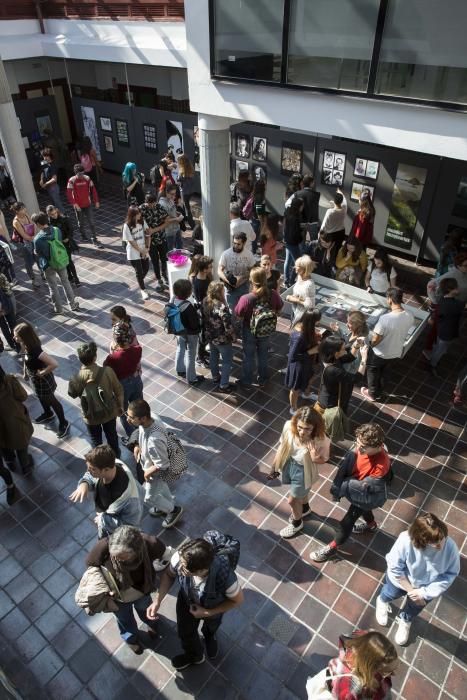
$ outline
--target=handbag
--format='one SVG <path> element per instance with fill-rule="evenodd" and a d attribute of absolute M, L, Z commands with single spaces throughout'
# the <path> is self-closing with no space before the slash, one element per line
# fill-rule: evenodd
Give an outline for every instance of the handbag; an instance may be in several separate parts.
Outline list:
<path fill-rule="evenodd" d="M 110 590 L 114 595 L 114 600 L 125 603 L 131 603 L 143 597 L 144 593 L 132 587 L 123 591 L 120 590 L 116 581 L 113 575 L 109 569 L 103 565 L 101 565 L 100 570 Z"/>
<path fill-rule="evenodd" d="M 322 414 L 325 425 L 325 431 L 329 438 L 334 442 L 342 441 L 345 437 L 345 435 L 349 430 L 349 421 L 341 407 L 341 392 L 342 386 L 339 382 L 338 399 L 338 406 L 331 408 L 326 408 Z"/>
<path fill-rule="evenodd" d="M 333 700 L 334 697 L 329 689 L 328 682 L 335 678 L 352 676 L 354 674 L 339 674 L 333 675 L 327 666 L 314 676 L 308 677 L 306 685 L 307 695 L 307 700 Z"/>

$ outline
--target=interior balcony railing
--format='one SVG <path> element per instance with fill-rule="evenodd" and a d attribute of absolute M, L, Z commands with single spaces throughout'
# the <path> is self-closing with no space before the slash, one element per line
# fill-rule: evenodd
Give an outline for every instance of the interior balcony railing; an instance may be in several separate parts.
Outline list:
<path fill-rule="evenodd" d="M 184 21 L 184 0 L 0 0 L 0 20 L 11 19 L 81 19 L 94 20 L 99 19 L 126 20 L 168 21 Z"/>

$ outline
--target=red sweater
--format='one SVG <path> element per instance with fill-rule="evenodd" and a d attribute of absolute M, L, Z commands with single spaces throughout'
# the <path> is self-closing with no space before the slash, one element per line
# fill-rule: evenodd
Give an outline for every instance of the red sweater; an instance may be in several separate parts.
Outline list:
<path fill-rule="evenodd" d="M 360 216 L 360 213 L 357 213 L 353 221 L 352 227 L 348 238 L 354 237 L 364 246 L 371 244 L 373 237 L 374 222 L 365 218 Z"/>
<path fill-rule="evenodd" d="M 368 476 L 376 478 L 381 478 L 385 476 L 389 470 L 390 466 L 390 459 L 388 453 L 383 449 L 375 455 L 360 454 L 357 450 L 357 454 L 352 476 L 358 480 L 362 480 Z"/>
<path fill-rule="evenodd" d="M 140 345 L 132 346 L 124 349 L 118 348 L 108 355 L 103 364 L 104 366 L 108 366 L 113 369 L 119 380 L 125 379 L 138 373 L 138 370 L 142 354 L 142 349 Z"/>
<path fill-rule="evenodd" d="M 99 198 L 95 187 L 90 177 L 86 175 L 82 175 L 79 177 L 75 175 L 68 180 L 67 187 L 67 199 L 72 206 L 77 205 L 81 208 L 87 208 L 91 206 L 93 200 L 95 204 L 99 204 Z"/>

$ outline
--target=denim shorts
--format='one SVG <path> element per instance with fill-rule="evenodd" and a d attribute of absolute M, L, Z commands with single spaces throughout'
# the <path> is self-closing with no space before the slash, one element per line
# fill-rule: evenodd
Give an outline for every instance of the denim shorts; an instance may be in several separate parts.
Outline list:
<path fill-rule="evenodd" d="M 310 488 L 305 488 L 304 475 L 304 467 L 300 464 L 290 457 L 285 464 L 282 473 L 282 483 L 290 486 L 290 495 L 294 498 L 304 498 L 310 493 Z"/>

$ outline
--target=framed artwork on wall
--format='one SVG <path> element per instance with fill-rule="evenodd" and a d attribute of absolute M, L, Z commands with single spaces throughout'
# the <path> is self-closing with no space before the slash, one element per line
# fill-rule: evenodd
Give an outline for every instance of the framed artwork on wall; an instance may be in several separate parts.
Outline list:
<path fill-rule="evenodd" d="M 178 156 L 184 153 L 183 130 L 183 126 L 182 122 L 170 120 L 166 120 L 167 144 L 167 150 L 173 153 L 176 161 Z"/>
<path fill-rule="evenodd" d="M 296 173 L 300 173 L 302 169 L 303 157 L 302 145 L 288 142 L 283 142 L 281 152 L 281 173 L 285 175 L 290 175 Z"/>
<path fill-rule="evenodd" d="M 239 180 L 238 179 L 240 172 L 249 170 L 249 163 L 246 161 L 235 160 L 235 180 Z"/>
<path fill-rule="evenodd" d="M 345 173 L 346 154 L 339 152 L 329 151 L 325 150 L 323 155 L 322 176 L 322 183 L 338 187 L 342 187 Z"/>
<path fill-rule="evenodd" d="M 237 158 L 250 158 L 250 137 L 247 135 L 238 133 L 235 137 L 235 154 Z"/>
<path fill-rule="evenodd" d="M 52 135 L 53 131 L 51 119 L 50 114 L 43 114 L 45 115 L 36 116 L 36 122 L 39 133 L 41 137 L 47 136 L 47 132 Z"/>
<path fill-rule="evenodd" d="M 129 147 L 129 138 L 128 125 L 128 121 L 119 119 L 115 120 L 116 127 L 117 143 L 122 146 Z"/>
<path fill-rule="evenodd" d="M 257 181 L 262 180 L 267 183 L 267 168 L 263 165 L 253 165 L 251 173 L 253 182 Z"/>
<path fill-rule="evenodd" d="M 97 128 L 94 108 L 89 106 L 81 106 L 81 111 L 84 133 L 90 140 L 96 153 L 98 160 L 101 156 L 99 138 Z"/>
<path fill-rule="evenodd" d="M 107 131 L 111 132 L 112 130 L 112 123 L 111 118 L 107 117 L 100 117 L 100 123 L 102 132 L 103 131 Z"/>
<path fill-rule="evenodd" d="M 357 156 L 355 164 L 354 175 L 360 177 L 364 177 L 375 180 L 377 179 L 379 170 L 379 162 L 365 159 L 358 157 Z"/>
<path fill-rule="evenodd" d="M 110 153 L 114 153 L 114 149 L 112 136 L 108 135 L 104 135 L 104 144 L 106 152 Z"/>
<path fill-rule="evenodd" d="M 265 162 L 267 159 L 267 139 L 262 137 L 253 137 L 252 144 L 252 158 L 257 161 L 261 162 Z"/>
<path fill-rule="evenodd" d="M 352 184 L 351 195 L 350 197 L 352 201 L 359 201 L 361 194 L 363 190 L 368 190 L 371 196 L 372 202 L 374 199 L 374 194 L 375 186 L 369 186 L 365 183 L 362 183 L 353 181 Z"/>
<path fill-rule="evenodd" d="M 147 152 L 157 152 L 158 148 L 157 141 L 157 131 L 156 126 L 152 124 L 144 123 L 143 125 L 143 129 L 144 147 Z"/>

